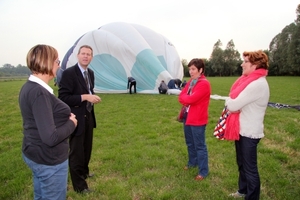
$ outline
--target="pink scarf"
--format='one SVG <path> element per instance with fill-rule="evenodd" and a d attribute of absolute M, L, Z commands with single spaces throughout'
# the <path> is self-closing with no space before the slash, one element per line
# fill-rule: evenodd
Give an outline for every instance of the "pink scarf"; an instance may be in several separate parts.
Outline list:
<path fill-rule="evenodd" d="M 237 79 L 230 89 L 229 97 L 233 99 L 235 99 L 251 82 L 256 80 L 261 77 L 266 76 L 267 76 L 268 72 L 268 70 L 262 69 L 257 69 L 247 76 L 243 75 Z M 227 119 L 226 126 L 226 130 L 224 136 L 225 140 L 239 140 L 240 125 L 239 118 L 240 112 L 235 112 L 237 113 L 230 113 Z"/>

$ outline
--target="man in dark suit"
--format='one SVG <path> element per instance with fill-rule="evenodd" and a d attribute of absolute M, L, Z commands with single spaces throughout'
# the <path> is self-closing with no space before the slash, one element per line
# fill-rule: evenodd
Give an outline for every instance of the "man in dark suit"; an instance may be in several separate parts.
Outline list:
<path fill-rule="evenodd" d="M 69 153 L 69 165 L 71 178 L 74 190 L 80 193 L 87 193 L 91 191 L 88 186 L 85 179 L 92 175 L 90 174 L 88 165 L 91 157 L 93 136 L 93 129 L 96 125 L 94 110 L 93 106 L 101 101 L 100 97 L 96 95 L 93 90 L 94 86 L 94 72 L 87 68 L 93 57 L 93 51 L 91 47 L 86 45 L 80 47 L 77 55 L 78 63 L 73 66 L 68 68 L 63 72 L 58 91 L 59 95 L 58 97 L 67 104 L 68 104 L 73 114 L 75 114 L 78 121 L 78 126 L 72 134 L 69 139 L 70 150 Z"/>

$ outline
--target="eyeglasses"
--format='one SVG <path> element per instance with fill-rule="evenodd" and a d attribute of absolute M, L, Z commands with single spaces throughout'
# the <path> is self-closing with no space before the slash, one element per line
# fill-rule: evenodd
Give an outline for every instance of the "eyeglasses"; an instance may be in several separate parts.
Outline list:
<path fill-rule="evenodd" d="M 55 61 L 59 66 L 61 61 L 59 60 L 58 60 Z"/>

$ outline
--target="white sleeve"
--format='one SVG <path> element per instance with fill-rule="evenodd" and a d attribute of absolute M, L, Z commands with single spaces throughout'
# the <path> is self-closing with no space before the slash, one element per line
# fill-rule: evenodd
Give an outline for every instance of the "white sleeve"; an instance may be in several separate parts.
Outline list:
<path fill-rule="evenodd" d="M 225 105 L 226 105 L 228 110 L 232 112 L 235 112 L 240 110 L 246 105 L 255 101 L 261 97 L 263 95 L 264 91 L 265 90 L 261 90 L 260 83 L 260 81 L 254 81 L 250 83 L 235 99 L 230 98 L 226 99 L 226 101 Z"/>

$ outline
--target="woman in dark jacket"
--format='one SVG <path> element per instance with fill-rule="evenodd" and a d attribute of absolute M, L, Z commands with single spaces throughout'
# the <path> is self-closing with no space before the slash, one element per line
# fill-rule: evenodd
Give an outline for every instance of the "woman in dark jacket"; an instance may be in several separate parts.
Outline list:
<path fill-rule="evenodd" d="M 52 88 L 48 85 L 49 81 L 53 79 L 59 67 L 60 62 L 58 59 L 58 54 L 57 50 L 50 46 L 46 45 L 36 45 L 27 53 L 27 67 L 31 70 L 32 74 L 22 88 L 19 95 L 19 104 L 23 120 L 23 138 L 22 153 L 24 161 L 32 171 L 34 186 L 34 199 L 57 199 L 61 200 L 66 199 L 68 168 L 68 138 L 75 129 L 77 125 L 77 121 L 75 115 L 70 110 L 69 106 L 54 96 Z"/>

